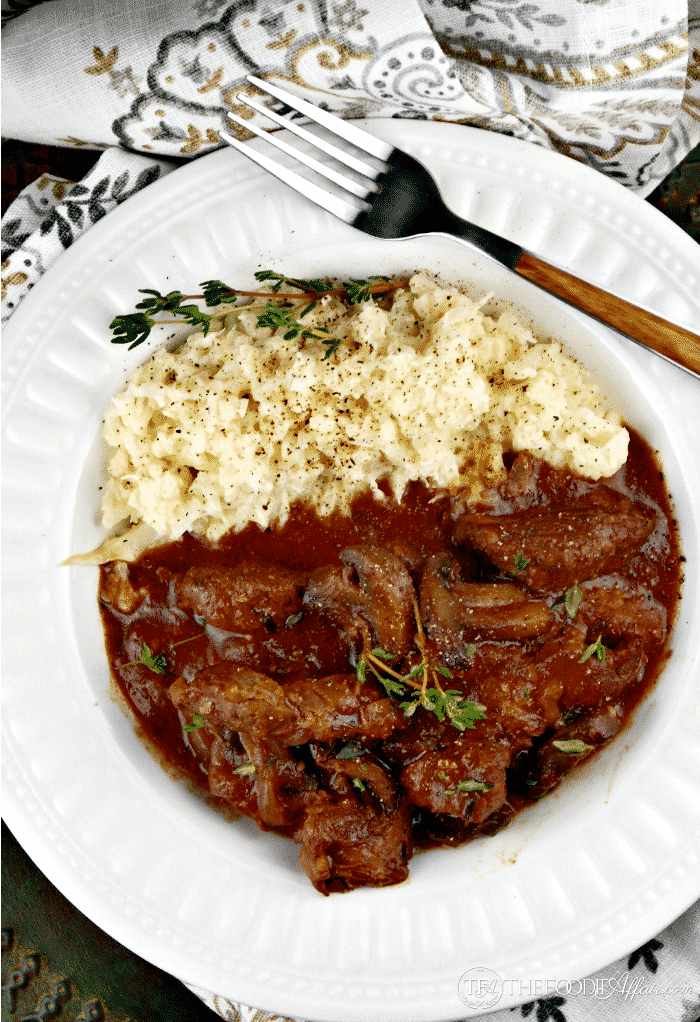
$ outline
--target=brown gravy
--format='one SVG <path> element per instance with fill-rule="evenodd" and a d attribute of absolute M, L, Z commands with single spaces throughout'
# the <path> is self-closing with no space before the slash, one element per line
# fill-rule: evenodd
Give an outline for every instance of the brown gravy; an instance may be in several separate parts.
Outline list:
<path fill-rule="evenodd" d="M 682 560 L 672 508 L 659 465 L 647 444 L 632 431 L 628 461 L 615 476 L 596 485 L 524 458 L 508 458 L 508 483 L 478 515 L 460 514 L 458 502 L 413 483 L 400 505 L 366 496 L 355 501 L 351 516 L 320 519 L 303 507 L 295 507 L 283 528 L 263 530 L 253 525 L 213 546 L 191 535 L 148 552 L 133 564 L 112 562 L 101 567 L 100 594 L 107 653 L 114 679 L 153 746 L 187 776 L 268 828 L 293 837 L 302 844 L 301 861 L 315 886 L 323 892 L 401 881 L 413 848 L 457 843 L 494 831 L 553 787 L 582 759 L 616 735 L 662 668 L 680 593 Z M 362 652 L 394 643 L 394 672 L 402 677 L 421 660 L 414 638 L 398 654 L 397 614 L 414 637 L 419 605 L 426 663 L 440 666 L 431 683 L 485 708 L 483 718 L 463 730 L 422 707 L 406 717 L 399 706 L 418 691 L 405 684 L 403 696 L 390 695 L 369 668 L 361 685 Z M 581 522 L 580 563 L 546 567 L 550 549 L 571 540 L 548 529 L 573 529 Z M 259 580 L 271 604 L 245 590 L 228 576 L 241 565 L 270 565 L 276 574 Z M 196 602 L 219 608 L 244 600 L 254 626 L 222 628 Z M 271 705 L 269 733 L 240 721 L 242 698 Z M 329 720 L 318 726 L 313 682 L 328 687 Z M 223 572 L 236 594 L 222 596 L 217 572 Z M 600 536 L 600 550 L 584 553 L 593 533 Z M 511 536 L 518 549 L 497 563 Z M 402 585 L 416 595 L 409 614 Z M 289 606 L 276 593 L 279 574 Z M 377 551 L 388 551 L 380 570 Z"/>

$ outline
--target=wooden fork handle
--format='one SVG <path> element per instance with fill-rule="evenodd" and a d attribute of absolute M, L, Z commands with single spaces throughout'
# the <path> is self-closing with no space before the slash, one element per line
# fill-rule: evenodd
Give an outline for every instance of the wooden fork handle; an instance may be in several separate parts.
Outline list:
<path fill-rule="evenodd" d="M 555 294 L 570 304 L 593 316 L 690 371 L 700 375 L 700 335 L 684 327 L 672 323 L 655 314 L 576 277 L 568 272 L 548 264 L 527 252 L 523 252 L 514 268 L 516 272 L 547 291 Z"/>

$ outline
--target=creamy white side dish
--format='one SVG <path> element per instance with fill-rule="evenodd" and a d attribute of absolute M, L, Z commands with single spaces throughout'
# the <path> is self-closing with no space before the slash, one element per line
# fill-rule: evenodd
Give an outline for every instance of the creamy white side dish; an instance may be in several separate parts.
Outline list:
<path fill-rule="evenodd" d="M 105 414 L 104 437 L 110 449 L 109 474 L 103 498 L 103 523 L 109 530 L 126 519 L 147 526 L 162 538 L 175 539 L 188 529 L 214 540 L 253 521 L 263 527 L 286 522 L 291 504 L 301 500 L 323 515 L 348 508 L 354 497 L 370 488 L 381 498 L 378 482 L 386 479 L 398 500 L 412 479 L 440 490 L 465 491 L 474 499 L 503 474 L 503 452 L 527 450 L 547 462 L 595 480 L 613 474 L 626 461 L 628 437 L 617 412 L 606 405 L 588 371 L 568 355 L 559 341 L 539 339 L 509 311 L 487 315 L 483 303 L 418 272 L 390 303 L 372 300 L 351 306 L 337 297 L 325 297 L 303 321 L 309 328 L 324 328 L 344 342 L 328 360 L 320 340 L 284 339 L 284 329 L 258 328 L 255 306 L 240 307 L 223 315 L 218 329 L 193 334 L 175 351 L 159 348 L 112 401 Z"/>

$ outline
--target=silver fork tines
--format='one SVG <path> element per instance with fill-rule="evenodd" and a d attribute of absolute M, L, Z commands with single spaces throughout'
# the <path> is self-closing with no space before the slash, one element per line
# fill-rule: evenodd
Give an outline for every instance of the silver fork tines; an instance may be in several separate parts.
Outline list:
<path fill-rule="evenodd" d="M 292 170 L 283 166 L 275 160 L 243 143 L 227 132 L 219 130 L 219 137 L 274 176 L 300 193 L 322 208 L 349 224 L 354 222 L 359 213 L 371 209 L 370 203 L 360 200 L 350 202 L 330 192 Z"/>
<path fill-rule="evenodd" d="M 228 118 L 311 169 L 361 198 L 365 198 L 371 191 L 377 191 L 377 186 L 360 183 L 343 175 L 304 152 L 291 146 L 270 132 L 265 131 L 229 111 Z M 296 124 L 286 123 L 284 118 L 275 114 L 271 119 L 286 126 L 296 134 L 337 159 L 341 159 L 344 154 L 335 147 L 314 136 Z M 262 104 L 258 104 L 239 94 L 237 100 L 258 110 L 267 117 L 271 117 L 271 111 L 266 110 Z M 358 172 L 367 175 L 367 170 Z"/>
<path fill-rule="evenodd" d="M 235 98 L 240 102 L 252 108 L 271 120 L 290 131 L 315 147 L 341 162 L 363 176 L 373 179 L 379 171 L 387 171 L 388 165 L 382 161 L 377 165 L 355 156 L 347 152 L 325 139 L 308 131 L 301 125 L 269 109 L 252 97 L 239 93 Z M 269 135 L 269 132 L 261 132 L 229 111 L 228 117 L 259 135 Z"/>
<path fill-rule="evenodd" d="M 250 75 L 246 79 L 261 90 L 266 92 L 367 154 L 368 159 L 349 152 L 308 130 L 298 123 L 271 110 L 255 99 L 243 94 L 237 94 L 237 100 L 293 133 L 316 149 L 323 152 L 363 179 L 359 180 L 320 162 L 308 153 L 290 145 L 274 133 L 266 131 L 230 112 L 228 118 L 256 136 L 356 197 L 359 201 L 348 200 L 321 187 L 263 153 L 242 142 L 224 130 L 219 131 L 219 137 L 276 177 L 347 223 L 353 223 L 360 214 L 371 209 L 371 202 L 366 201 L 378 193 L 376 178 L 389 169 L 386 159 L 392 151 L 393 147 L 372 135 L 265 81 Z"/>
<path fill-rule="evenodd" d="M 383 161 L 387 160 L 393 149 L 391 145 L 350 123 L 339 120 L 337 115 L 331 114 L 301 98 L 294 96 L 277 86 L 249 74 L 245 79 L 262 91 L 270 94 L 281 101 L 360 149 Z"/>

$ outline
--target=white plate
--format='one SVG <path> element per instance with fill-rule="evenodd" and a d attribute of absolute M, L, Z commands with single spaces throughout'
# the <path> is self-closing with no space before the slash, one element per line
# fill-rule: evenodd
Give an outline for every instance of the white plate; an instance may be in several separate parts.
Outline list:
<path fill-rule="evenodd" d="M 64 894 L 107 932 L 148 960 L 181 978 L 230 998 L 281 1013 L 328 1020 L 445 1020 L 470 1013 L 456 993 L 459 977 L 473 967 L 491 968 L 505 983 L 499 1007 L 533 999 L 520 981 L 550 982 L 584 976 L 643 943 L 688 907 L 700 893 L 700 750 L 697 684 L 700 663 L 698 582 L 700 387 L 694 379 L 448 241 L 380 242 L 358 234 L 307 204 L 228 149 L 203 158 L 130 199 L 78 241 L 30 294 L 6 330 L 4 361 L 4 808 L 7 821 L 32 858 Z M 110 694 L 96 603 L 96 571 L 56 567 L 65 556 L 99 541 L 100 421 L 104 403 L 148 351 L 110 345 L 107 326 L 115 314 L 132 309 L 140 287 L 189 289 L 214 276 L 245 288 L 256 268 L 271 266 L 288 273 L 365 275 L 424 266 L 501 291 L 528 311 L 544 331 L 565 336 L 636 427 L 660 450 L 682 529 L 688 574 L 672 661 L 622 737 L 551 796 L 495 837 L 414 857 L 406 885 L 324 898 L 311 889 L 296 860 L 298 847 L 245 822 L 229 823 L 153 761 Z M 432 167 L 453 210 L 670 317 L 700 323 L 700 260 L 694 243 L 650 206 L 594 172 L 559 156 L 508 138 L 448 124 L 381 121 L 370 127 Z"/>

